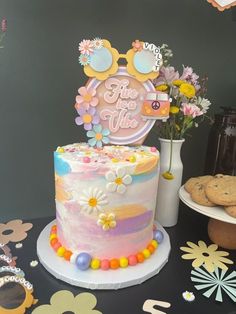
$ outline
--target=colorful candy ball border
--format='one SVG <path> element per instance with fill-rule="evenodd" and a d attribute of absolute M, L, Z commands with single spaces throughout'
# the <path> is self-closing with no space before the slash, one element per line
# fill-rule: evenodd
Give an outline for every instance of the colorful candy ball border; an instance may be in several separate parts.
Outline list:
<path fill-rule="evenodd" d="M 74 253 L 63 246 L 60 242 L 57 236 L 57 225 L 52 225 L 50 233 L 50 245 L 59 257 L 63 258 L 71 263 L 76 265 L 78 269 L 84 271 L 90 268 L 94 270 L 100 269 L 105 271 L 110 269 L 115 270 L 121 268 L 125 268 L 129 266 L 134 266 L 140 263 L 142 263 L 151 256 L 162 242 L 164 238 L 163 232 L 154 228 L 153 233 L 153 238 L 147 246 L 142 251 L 127 257 L 123 257 L 110 259 L 105 259 L 101 260 L 97 258 L 94 258 L 89 254 L 85 252 L 78 253 Z"/>

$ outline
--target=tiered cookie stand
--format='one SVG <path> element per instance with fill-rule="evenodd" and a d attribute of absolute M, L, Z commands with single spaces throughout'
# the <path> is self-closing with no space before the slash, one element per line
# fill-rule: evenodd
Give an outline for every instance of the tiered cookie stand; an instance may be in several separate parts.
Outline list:
<path fill-rule="evenodd" d="M 225 212 L 223 208 L 219 206 L 213 207 L 208 207 L 200 205 L 192 201 L 189 192 L 188 194 L 182 185 L 179 191 L 179 196 L 182 201 L 189 207 L 194 210 L 206 216 L 210 217 L 208 224 L 208 234 L 211 241 L 222 247 L 222 248 L 236 250 L 236 218 L 231 217 Z"/>
<path fill-rule="evenodd" d="M 72 285 L 92 289 L 119 289 L 139 284 L 159 273 L 163 266 L 167 263 L 171 247 L 169 237 L 168 235 L 161 225 L 156 223 L 157 228 L 163 232 L 164 236 L 163 242 L 159 244 L 158 248 L 151 257 L 142 263 L 135 266 L 130 266 L 124 269 L 110 270 L 106 271 L 102 270 L 91 270 L 81 271 L 74 265 L 57 256 L 53 249 L 50 247 L 49 238 L 51 228 L 57 221 L 53 221 L 46 226 L 39 236 L 37 243 L 37 252 L 40 262 L 46 269 L 49 272 L 55 277 Z"/>

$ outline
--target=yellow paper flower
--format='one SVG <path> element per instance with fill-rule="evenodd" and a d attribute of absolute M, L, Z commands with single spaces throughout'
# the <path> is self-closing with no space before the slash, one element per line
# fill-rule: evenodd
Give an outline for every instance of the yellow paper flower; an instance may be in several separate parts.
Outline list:
<path fill-rule="evenodd" d="M 187 82 L 179 79 L 176 80 L 175 80 L 171 83 L 174 85 L 179 87 L 180 86 L 184 83 L 185 83 Z"/>
<path fill-rule="evenodd" d="M 173 180 L 174 178 L 173 174 L 171 172 L 167 171 L 163 173 L 162 176 L 164 178 L 168 180 Z"/>
<path fill-rule="evenodd" d="M 221 268 L 222 270 L 226 270 L 229 268 L 224 264 L 233 264 L 233 262 L 227 258 L 224 257 L 229 255 L 229 253 L 224 251 L 217 251 L 218 247 L 216 244 L 212 244 L 208 246 L 202 241 L 198 241 L 198 245 L 195 244 L 191 242 L 187 242 L 188 247 L 181 247 L 180 249 L 185 252 L 187 252 L 187 254 L 183 254 L 182 257 L 184 259 L 189 260 L 193 259 L 192 266 L 195 268 L 201 267 L 199 266 L 203 265 L 206 269 L 207 271 L 212 272 L 215 270 L 215 267 Z"/>
<path fill-rule="evenodd" d="M 179 111 L 180 110 L 178 106 L 171 106 L 170 109 L 170 113 L 175 114 L 177 114 Z"/>
<path fill-rule="evenodd" d="M 166 91 L 168 89 L 168 85 L 164 84 L 158 86 L 156 86 L 156 90 L 159 91 Z"/>
<path fill-rule="evenodd" d="M 87 292 L 78 294 L 76 297 L 69 291 L 65 290 L 62 290 L 57 292 L 52 296 L 50 300 L 50 304 L 46 304 L 39 306 L 33 310 L 32 314 L 56 314 L 70 312 L 77 314 L 85 313 L 88 314 L 103 314 L 99 311 L 94 309 L 97 303 L 96 297 L 92 294 Z"/>
<path fill-rule="evenodd" d="M 183 83 L 179 88 L 180 93 L 187 97 L 187 98 L 191 98 L 195 96 L 196 91 L 194 86 L 188 83 Z"/>

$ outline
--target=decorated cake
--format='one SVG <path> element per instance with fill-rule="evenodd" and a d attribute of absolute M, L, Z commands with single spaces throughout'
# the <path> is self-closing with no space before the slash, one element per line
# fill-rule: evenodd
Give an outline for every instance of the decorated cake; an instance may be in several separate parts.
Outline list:
<path fill-rule="evenodd" d="M 154 218 L 159 170 L 159 151 L 154 147 L 149 147 L 141 145 L 157 119 L 164 120 L 168 119 L 170 102 L 165 93 L 156 90 L 151 80 L 156 78 L 159 73 L 159 69 L 163 62 L 161 48 L 149 43 L 136 40 L 132 44 L 132 48 L 125 54 L 121 54 L 106 40 L 96 38 L 92 40 L 83 40 L 79 46 L 80 55 L 78 60 L 84 67 L 85 74 L 90 78 L 86 85 L 79 88 L 75 106 L 78 115 L 75 119 L 76 124 L 84 127 L 88 139 L 88 143 L 77 143 L 58 147 L 54 154 L 56 203 L 56 224 L 51 227 L 50 243 L 57 255 L 75 264 L 81 270 L 86 270 L 90 268 L 103 270 L 123 268 L 141 263 L 150 257 L 155 251 L 163 239 L 163 233 L 154 226 Z M 118 59 L 124 59 L 128 62 L 126 66 L 118 66 Z"/>

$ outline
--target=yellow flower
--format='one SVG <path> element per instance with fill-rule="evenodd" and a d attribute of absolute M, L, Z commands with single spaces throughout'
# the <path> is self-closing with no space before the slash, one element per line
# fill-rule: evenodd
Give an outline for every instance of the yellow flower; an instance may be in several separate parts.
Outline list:
<path fill-rule="evenodd" d="M 191 242 L 187 242 L 187 243 L 189 247 L 181 247 L 180 249 L 183 251 L 189 253 L 187 254 L 183 254 L 182 257 L 184 259 L 193 259 L 192 266 L 195 268 L 199 268 L 202 264 L 206 269 L 207 271 L 212 272 L 214 271 L 215 267 L 221 268 L 223 270 L 227 270 L 228 268 L 225 264 L 225 263 L 230 264 L 234 264 L 232 263 L 234 262 L 224 257 L 229 255 L 229 253 L 224 251 L 217 251 L 218 247 L 216 244 L 212 244 L 208 246 L 202 241 L 198 241 L 198 245 L 195 244 Z"/>
<path fill-rule="evenodd" d="M 175 114 L 177 114 L 179 111 L 180 110 L 178 106 L 171 106 L 170 109 L 170 113 Z"/>
<path fill-rule="evenodd" d="M 174 85 L 179 87 L 180 86 L 184 83 L 187 83 L 185 81 L 178 79 L 176 80 L 175 80 L 171 83 Z"/>
<path fill-rule="evenodd" d="M 191 98 L 195 96 L 196 91 L 194 86 L 188 83 L 183 83 L 179 88 L 180 93 L 187 97 L 187 98 Z"/>
<path fill-rule="evenodd" d="M 162 176 L 164 178 L 168 180 L 173 180 L 174 178 L 173 174 L 171 172 L 167 171 L 163 173 Z"/>
<path fill-rule="evenodd" d="M 168 85 L 164 84 L 158 86 L 156 86 L 156 90 L 159 91 L 166 91 L 168 89 Z"/>

